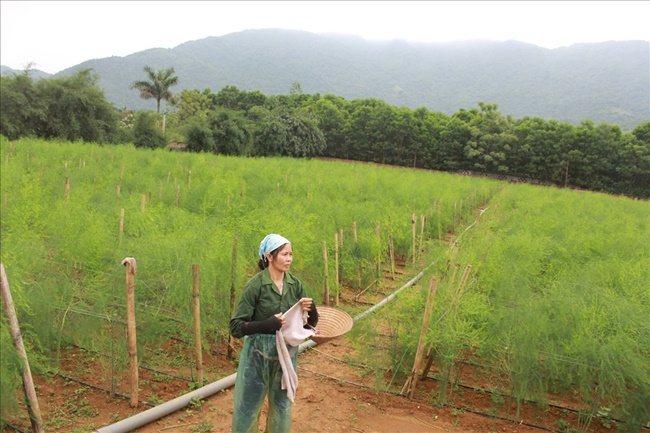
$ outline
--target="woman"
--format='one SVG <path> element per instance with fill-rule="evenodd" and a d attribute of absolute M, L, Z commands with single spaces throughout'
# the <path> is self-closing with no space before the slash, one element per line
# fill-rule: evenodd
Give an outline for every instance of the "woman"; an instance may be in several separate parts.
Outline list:
<path fill-rule="evenodd" d="M 276 346 L 276 331 L 280 330 L 284 320 L 282 314 L 299 301 L 304 312 L 308 312 L 308 326 L 316 326 L 318 315 L 312 299 L 307 297 L 301 281 L 288 272 L 293 259 L 293 252 L 291 244 L 287 239 L 277 234 L 270 234 L 262 240 L 259 250 L 260 259 L 258 265 L 261 270 L 246 285 L 230 324 L 230 332 L 236 338 L 246 337 L 240 357 L 234 392 L 234 409 L 232 425 L 232 433 L 252 433 L 258 431 L 258 420 L 263 402 L 267 394 L 269 403 L 266 432 L 271 433 L 290 433 L 292 403 L 287 396 L 287 391 L 281 389 L 282 372 Z M 287 346 L 295 370 L 297 362 L 298 347 Z"/>

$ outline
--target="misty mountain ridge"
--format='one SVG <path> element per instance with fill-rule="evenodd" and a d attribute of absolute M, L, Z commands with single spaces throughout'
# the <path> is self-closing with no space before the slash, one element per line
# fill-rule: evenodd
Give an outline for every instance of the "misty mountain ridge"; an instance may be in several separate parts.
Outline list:
<path fill-rule="evenodd" d="M 324 95 L 330 93 L 347 99 L 376 98 L 399 107 L 425 107 L 433 111 L 451 114 L 461 109 L 477 108 L 479 102 L 496 103 L 501 113 L 517 118 L 538 117 L 576 124 L 588 119 L 598 123 L 618 124 L 626 131 L 650 119 L 650 41 L 605 42 L 550 49 L 515 41 L 477 41 L 438 43 L 407 42 L 403 40 L 368 41 L 359 37 L 277 29 L 251 30 L 186 42 L 172 49 L 153 48 L 122 57 L 116 56 L 90 60 L 51 75 L 56 78 L 70 75 L 81 69 L 92 68 L 98 73 L 100 86 L 104 89 L 107 99 L 119 108 L 155 109 L 155 101 L 140 99 L 138 91 L 128 88 L 133 81 L 148 79 L 142 68 L 147 65 L 157 69 L 173 68 L 181 83 L 170 90 L 177 92 L 186 89 L 210 90 L 216 92 L 228 85 L 247 91 L 258 90 L 267 95 L 288 94 L 293 82 L 299 82 L 303 93 Z M 23 73 L 2 66 L 2 74 Z"/>

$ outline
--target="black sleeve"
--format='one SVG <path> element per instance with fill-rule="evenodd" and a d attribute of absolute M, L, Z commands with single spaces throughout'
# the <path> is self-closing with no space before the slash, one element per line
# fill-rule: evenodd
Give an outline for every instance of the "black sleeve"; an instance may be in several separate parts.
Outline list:
<path fill-rule="evenodd" d="M 250 335 L 258 333 L 265 334 L 272 334 L 281 329 L 282 323 L 280 319 L 276 316 L 272 316 L 262 321 L 257 321 L 245 322 L 242 326 L 242 331 L 243 335 Z"/>
<path fill-rule="evenodd" d="M 317 324 L 319 319 L 318 310 L 317 312 L 316 304 L 312 302 L 308 316 L 307 323 L 312 327 L 316 327 Z M 307 327 L 309 326 L 304 326 Z"/>

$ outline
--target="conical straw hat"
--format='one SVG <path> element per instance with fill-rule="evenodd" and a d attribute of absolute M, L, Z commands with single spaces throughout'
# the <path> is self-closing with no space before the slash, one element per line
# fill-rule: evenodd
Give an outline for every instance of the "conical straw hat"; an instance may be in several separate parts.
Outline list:
<path fill-rule="evenodd" d="M 316 328 L 318 334 L 309 338 L 319 344 L 321 344 L 345 334 L 353 327 L 353 320 L 346 312 L 332 307 L 324 306 L 318 306 L 317 309 L 319 315 L 319 319 Z"/>

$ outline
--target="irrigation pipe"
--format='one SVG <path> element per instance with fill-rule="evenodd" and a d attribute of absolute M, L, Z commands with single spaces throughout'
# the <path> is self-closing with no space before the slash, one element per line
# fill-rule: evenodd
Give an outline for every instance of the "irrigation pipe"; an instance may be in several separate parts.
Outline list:
<path fill-rule="evenodd" d="M 203 399 L 234 385 L 237 373 L 231 375 L 191 392 L 164 403 L 108 426 L 97 429 L 94 433 L 124 433 L 129 432 L 159 419 L 185 407 L 189 404 L 192 399 Z M 381 307 L 396 297 L 400 292 L 416 283 L 435 262 L 433 262 L 403 286 L 380 302 L 354 318 L 354 321 L 360 320 L 372 312 Z M 318 344 L 312 340 L 307 340 L 299 346 L 299 353 Z"/>
<path fill-rule="evenodd" d="M 186 394 L 120 421 L 114 424 L 100 428 L 92 433 L 124 433 L 132 431 L 142 426 L 157 420 L 187 406 L 192 399 L 203 399 L 234 385 L 237 373 L 231 375 Z M 353 318 L 355 322 L 364 318 L 376 310 L 382 307 L 392 300 L 401 292 L 405 289 L 413 285 L 422 278 L 428 269 L 434 265 L 437 261 L 433 261 L 414 277 L 401 287 L 390 295 L 364 312 Z M 307 340 L 299 346 L 299 353 L 309 348 L 313 347 L 318 344 L 312 340 Z M 476 221 L 466 228 L 463 234 L 478 222 Z"/>

